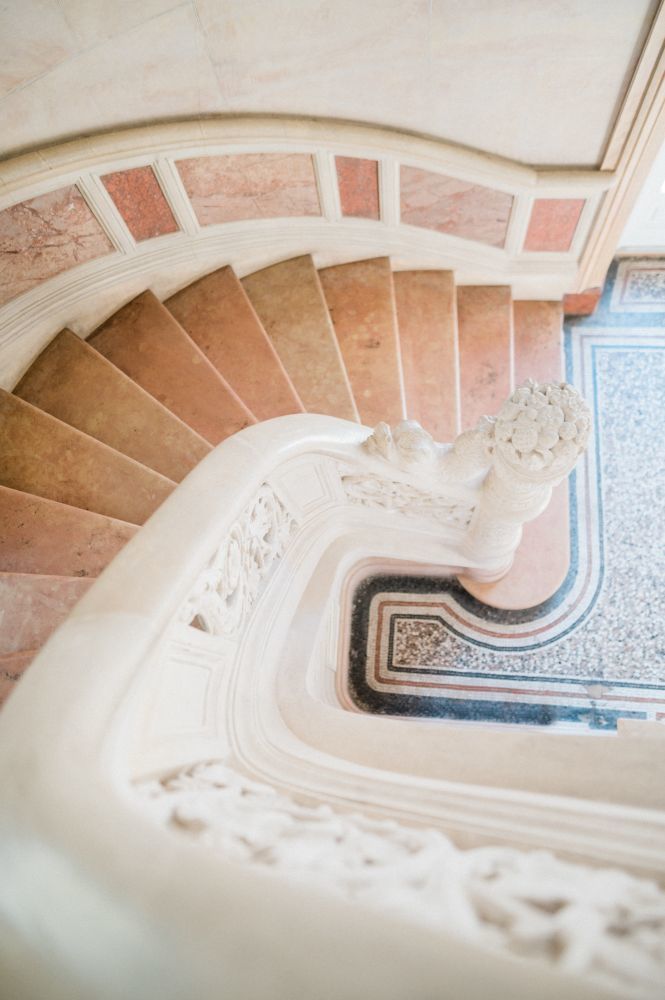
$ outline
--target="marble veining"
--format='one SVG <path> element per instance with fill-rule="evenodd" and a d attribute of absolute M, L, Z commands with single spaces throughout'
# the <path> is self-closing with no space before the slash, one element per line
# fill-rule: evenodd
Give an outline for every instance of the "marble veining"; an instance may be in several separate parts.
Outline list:
<path fill-rule="evenodd" d="M 400 172 L 401 194 L 401 223 L 422 227 L 498 247 L 504 247 L 513 200 L 510 194 L 440 174 L 403 165 Z"/>
<path fill-rule="evenodd" d="M 103 183 L 123 218 L 133 237 L 137 242 L 178 231 L 178 227 L 168 204 L 151 167 L 145 166 L 107 174 L 101 178 Z"/>
<path fill-rule="evenodd" d="M 300 153 L 244 153 L 220 156 L 208 156 L 179 160 L 177 166 L 200 225 L 210 225 L 244 220 L 287 217 L 319 216 L 321 212 L 312 155 Z"/>
<path fill-rule="evenodd" d="M 43 282 L 75 266 L 113 252 L 113 246 L 75 185 L 71 185 L 25 201 L 0 212 L 0 305 Z"/>
<path fill-rule="evenodd" d="M 378 171 L 378 164 L 376 160 L 351 157 L 337 156 L 335 159 L 342 212 L 344 216 L 365 218 L 378 220 L 380 215 L 379 206 Z"/>
<path fill-rule="evenodd" d="M 532 209 L 524 245 L 524 251 L 567 252 L 571 247 L 581 213 L 585 204 L 585 199 L 548 199 L 535 199 Z"/>

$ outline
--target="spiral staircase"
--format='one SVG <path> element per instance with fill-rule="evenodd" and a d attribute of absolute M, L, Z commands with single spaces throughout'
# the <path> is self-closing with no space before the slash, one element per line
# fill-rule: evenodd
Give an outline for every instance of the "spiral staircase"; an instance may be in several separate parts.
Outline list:
<path fill-rule="evenodd" d="M 509 286 L 456 286 L 452 271 L 392 271 L 389 258 L 375 258 L 317 270 L 309 255 L 281 261 L 238 280 L 231 267 L 223 267 L 195 281 L 161 303 L 149 289 L 119 309 L 85 340 L 64 328 L 34 360 L 12 392 L 2 391 L 0 402 L 3 422 L 0 503 L 4 531 L 0 540 L 1 696 L 6 697 L 38 650 L 106 566 L 177 485 L 214 446 L 250 424 L 291 413 L 316 412 L 373 425 L 380 421 L 418 420 L 437 440 L 450 441 L 461 427 L 472 427 L 483 413 L 494 413 L 512 386 L 530 375 L 543 380 L 561 378 L 561 303 L 512 300 Z M 466 583 L 481 599 L 506 607 L 534 603 L 552 593 L 565 573 L 567 561 L 567 512 L 564 491 L 557 490 L 551 508 L 533 525 L 512 572 L 499 584 Z M 537 568 L 528 561 L 540 545 Z"/>

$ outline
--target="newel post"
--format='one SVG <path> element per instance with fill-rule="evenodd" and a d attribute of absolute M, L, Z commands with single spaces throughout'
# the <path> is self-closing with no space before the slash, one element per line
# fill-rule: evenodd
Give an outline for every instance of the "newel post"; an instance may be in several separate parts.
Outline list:
<path fill-rule="evenodd" d="M 514 391 L 495 418 L 484 418 L 475 433 L 477 446 L 482 442 L 490 468 L 480 488 L 479 499 L 468 529 L 465 545 L 466 555 L 508 569 L 521 538 L 523 524 L 538 516 L 549 503 L 553 487 L 568 476 L 587 444 L 591 423 L 589 410 L 583 398 L 573 387 L 565 383 L 537 383 L 530 380 Z"/>

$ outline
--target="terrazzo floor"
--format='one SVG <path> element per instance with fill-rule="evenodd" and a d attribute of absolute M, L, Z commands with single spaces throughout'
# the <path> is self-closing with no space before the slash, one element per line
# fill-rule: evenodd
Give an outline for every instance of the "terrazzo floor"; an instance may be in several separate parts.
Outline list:
<path fill-rule="evenodd" d="M 454 579 L 381 574 L 366 578 L 354 592 L 348 676 L 348 694 L 359 709 L 373 713 L 543 725 L 586 731 L 614 729 L 620 717 L 665 721 L 665 344 L 665 261 L 629 259 L 613 263 L 598 310 L 593 316 L 565 321 L 567 377 L 585 395 L 594 412 L 595 433 L 587 456 L 570 481 L 571 568 L 559 591 L 546 603 L 523 611 L 501 612 L 472 599 Z"/>

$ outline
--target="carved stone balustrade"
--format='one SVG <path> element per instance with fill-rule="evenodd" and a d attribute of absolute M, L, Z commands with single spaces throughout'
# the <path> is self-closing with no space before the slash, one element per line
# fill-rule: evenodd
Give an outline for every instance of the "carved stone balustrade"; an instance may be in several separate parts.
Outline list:
<path fill-rule="evenodd" d="M 479 482 L 478 497 L 466 534 L 464 552 L 470 559 L 495 568 L 498 576 L 508 571 L 521 538 L 523 524 L 535 518 L 546 508 L 554 487 L 569 475 L 587 445 L 591 424 L 589 408 L 577 390 L 567 383 L 539 383 L 529 380 L 513 392 L 496 417 L 483 417 L 475 429 L 460 434 L 451 447 L 439 444 L 416 422 L 404 421 L 391 430 L 386 423 L 379 424 L 366 443 L 367 450 L 403 470 L 418 471 L 430 478 L 433 491 L 445 484 Z"/>

